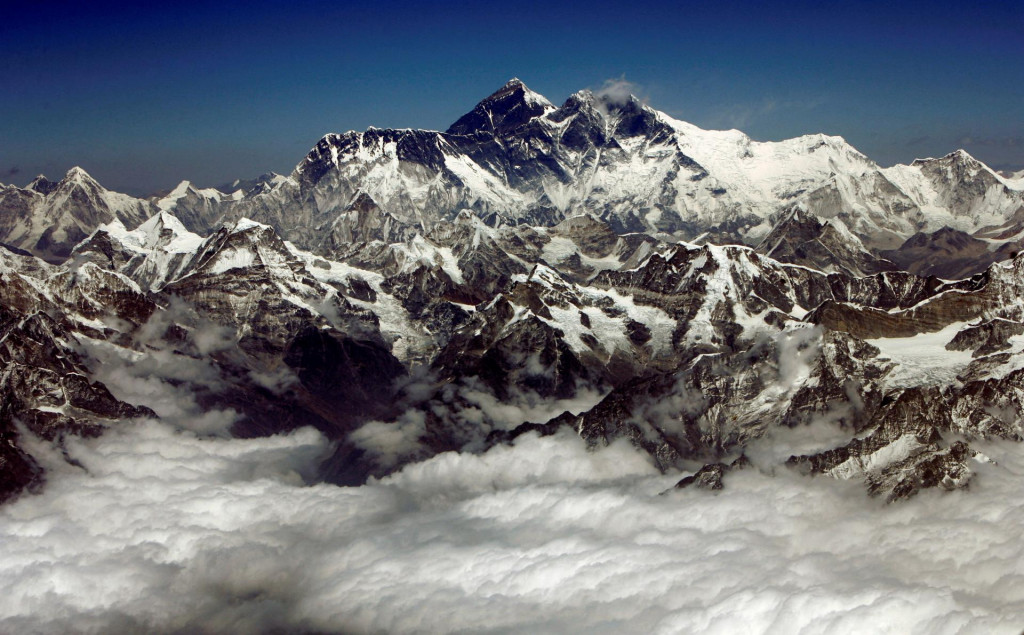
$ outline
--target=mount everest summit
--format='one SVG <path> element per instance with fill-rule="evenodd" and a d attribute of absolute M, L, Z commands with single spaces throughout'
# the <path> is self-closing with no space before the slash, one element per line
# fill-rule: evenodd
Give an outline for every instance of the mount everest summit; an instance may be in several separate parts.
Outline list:
<path fill-rule="evenodd" d="M 183 182 L 162 198 L 139 199 L 107 190 L 77 167 L 56 183 L 39 176 L 26 187 L 0 188 L 0 435 L 0 497 L 44 486 L 39 447 L 61 452 L 66 440 L 155 417 L 211 435 L 258 437 L 312 425 L 335 442 L 331 453 L 309 468 L 309 478 L 353 485 L 446 451 L 480 452 L 524 434 L 569 429 L 595 447 L 626 438 L 665 472 L 692 472 L 679 486 L 726 487 L 731 470 L 786 470 L 862 481 L 868 491 L 896 501 L 929 487 L 964 488 L 986 457 L 971 444 L 983 439 L 1021 440 L 1024 383 L 1024 256 L 1017 255 L 1024 230 L 1024 180 L 996 173 L 963 151 L 882 169 L 839 137 L 812 135 L 779 142 L 757 142 L 738 131 L 705 131 L 637 101 L 581 90 L 558 107 L 514 78 L 443 131 L 374 129 L 324 136 L 288 176 L 272 174 L 219 191 Z M 775 429 L 828 425 L 840 440 L 769 464 L 745 450 Z"/>
<path fill-rule="evenodd" d="M 77 167 L 56 185 L 40 177 L 23 189 L 10 186 L 2 191 L 5 220 L 0 241 L 58 259 L 100 223 L 118 219 L 131 228 L 158 210 L 174 213 L 191 231 L 205 233 L 222 222 L 247 218 L 270 225 L 285 238 L 306 249 L 330 250 L 332 242 L 388 238 L 425 230 L 468 209 L 491 226 L 516 225 L 552 226 L 579 213 L 594 215 L 618 233 L 645 232 L 691 241 L 758 245 L 777 223 L 799 211 L 827 221 L 850 242 L 852 233 L 869 252 L 897 248 L 914 235 L 949 228 L 1000 244 L 1018 237 L 1024 186 L 1020 179 L 1001 176 L 960 149 L 944 157 L 883 169 L 838 137 L 811 135 L 779 142 L 757 142 L 738 131 L 706 131 L 656 111 L 632 97 L 621 99 L 580 90 L 558 108 L 514 78 L 443 132 L 381 129 L 325 135 L 288 176 L 269 174 L 250 182 L 236 181 L 230 194 L 183 182 L 164 198 L 146 201 L 108 192 Z"/>

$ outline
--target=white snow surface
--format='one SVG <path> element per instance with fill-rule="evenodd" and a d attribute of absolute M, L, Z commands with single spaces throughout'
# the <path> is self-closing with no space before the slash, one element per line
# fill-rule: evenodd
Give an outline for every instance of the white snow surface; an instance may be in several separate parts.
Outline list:
<path fill-rule="evenodd" d="M 180 199 L 190 194 L 194 196 L 205 198 L 215 202 L 219 202 L 227 197 L 221 192 L 213 188 L 204 188 L 202 189 L 194 187 L 189 181 L 185 180 L 180 183 L 168 194 L 164 197 L 156 201 L 157 208 L 162 211 L 172 211 Z"/>
<path fill-rule="evenodd" d="M 397 298 L 383 290 L 384 275 L 378 273 L 357 268 L 345 263 L 326 260 L 314 254 L 299 249 L 290 243 L 286 243 L 290 251 L 303 261 L 308 272 L 319 281 L 328 285 L 340 283 L 347 286 L 353 278 L 363 280 L 372 288 L 376 295 L 375 301 L 366 301 L 348 297 L 347 301 L 356 306 L 369 310 L 378 317 L 381 333 L 391 342 L 391 351 L 401 362 L 423 361 L 428 354 L 433 343 L 433 337 L 419 321 L 411 320 L 407 311 Z"/>
<path fill-rule="evenodd" d="M 972 362 L 972 351 L 946 351 L 945 346 L 967 323 L 957 322 L 949 325 L 939 331 L 919 334 L 912 337 L 871 339 L 866 341 L 880 349 L 879 358 L 888 358 L 897 363 L 896 369 L 885 377 L 885 383 L 891 387 L 907 387 L 927 385 L 948 385 L 956 382 L 956 377 Z"/>
<path fill-rule="evenodd" d="M 133 276 L 148 283 L 154 291 L 181 275 L 191 256 L 195 254 L 204 242 L 204 238 L 187 230 L 173 214 L 162 211 L 148 219 L 136 229 L 128 231 L 119 220 L 99 226 L 96 231 L 106 231 L 141 260 L 135 267 Z"/>

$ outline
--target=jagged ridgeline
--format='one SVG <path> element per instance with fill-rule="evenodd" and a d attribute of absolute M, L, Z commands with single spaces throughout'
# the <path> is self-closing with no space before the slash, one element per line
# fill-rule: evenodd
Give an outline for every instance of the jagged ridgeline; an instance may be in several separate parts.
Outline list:
<path fill-rule="evenodd" d="M 183 182 L 166 196 L 140 199 L 108 191 L 77 167 L 56 183 L 43 178 L 0 190 L 0 498 L 43 484 L 38 451 L 60 451 L 68 435 L 96 435 L 147 416 L 211 435 L 261 436 L 312 425 L 337 442 L 333 454 L 309 468 L 309 477 L 354 484 L 444 451 L 481 451 L 530 431 L 546 434 L 567 426 L 595 445 L 626 437 L 665 471 L 703 469 L 680 484 L 720 488 L 734 469 L 789 469 L 863 481 L 870 492 L 899 499 L 926 487 L 963 488 L 982 456 L 971 446 L 979 439 L 1020 440 L 1024 379 L 1024 257 L 1016 257 L 1024 228 L 1024 179 L 999 175 L 963 152 L 882 169 L 839 137 L 813 135 L 780 142 L 756 142 L 738 131 L 707 131 L 669 117 L 636 100 L 581 91 L 557 106 L 513 79 L 444 131 L 372 130 L 326 135 L 288 176 L 271 174 L 218 191 Z M 819 445 L 757 451 L 781 429 L 813 431 Z"/>

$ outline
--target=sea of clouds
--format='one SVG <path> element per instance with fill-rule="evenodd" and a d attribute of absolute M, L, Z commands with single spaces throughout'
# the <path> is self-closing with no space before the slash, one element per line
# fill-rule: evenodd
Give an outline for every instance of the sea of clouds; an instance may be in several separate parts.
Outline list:
<path fill-rule="evenodd" d="M 367 632 L 778 633 L 1020 633 L 1024 625 L 1024 446 L 998 443 L 980 448 L 999 464 L 983 466 L 968 492 L 927 492 L 907 502 L 890 505 L 868 497 L 860 484 L 754 469 L 730 473 L 723 492 L 671 488 L 682 474 L 662 475 L 626 442 L 591 452 L 569 431 L 543 438 L 530 434 L 480 455 L 445 453 L 362 487 L 308 486 L 309 471 L 329 450 L 326 440 L 312 429 L 253 441 L 201 436 L 160 421 L 128 422 L 98 439 L 72 440 L 67 450 L 82 466 L 74 467 L 42 446 L 33 449 L 50 471 L 44 491 L 0 508 L 0 632 Z M 771 442 L 753 457 L 774 457 Z"/>

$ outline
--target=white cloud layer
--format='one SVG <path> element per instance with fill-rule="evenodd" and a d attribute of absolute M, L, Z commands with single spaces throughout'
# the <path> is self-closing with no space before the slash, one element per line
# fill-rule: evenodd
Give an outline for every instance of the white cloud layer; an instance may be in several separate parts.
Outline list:
<path fill-rule="evenodd" d="M 1001 464 L 983 467 L 969 492 L 929 492 L 894 506 L 866 497 L 860 485 L 778 471 L 772 478 L 751 469 L 730 474 L 720 495 L 690 488 L 661 495 L 680 475 L 663 476 L 624 442 L 592 453 L 569 432 L 546 438 L 529 435 L 482 455 L 444 454 L 362 487 L 303 486 L 303 472 L 328 450 L 325 440 L 312 430 L 257 441 L 202 438 L 150 421 L 112 431 L 100 439 L 71 441 L 69 451 L 88 472 L 52 458 L 46 490 L 0 509 L 0 632 L 260 632 L 273 631 L 373 632 L 804 633 L 844 632 L 1019 633 L 1024 622 L 1024 492 L 1024 448 L 1014 443 L 980 448 Z"/>

